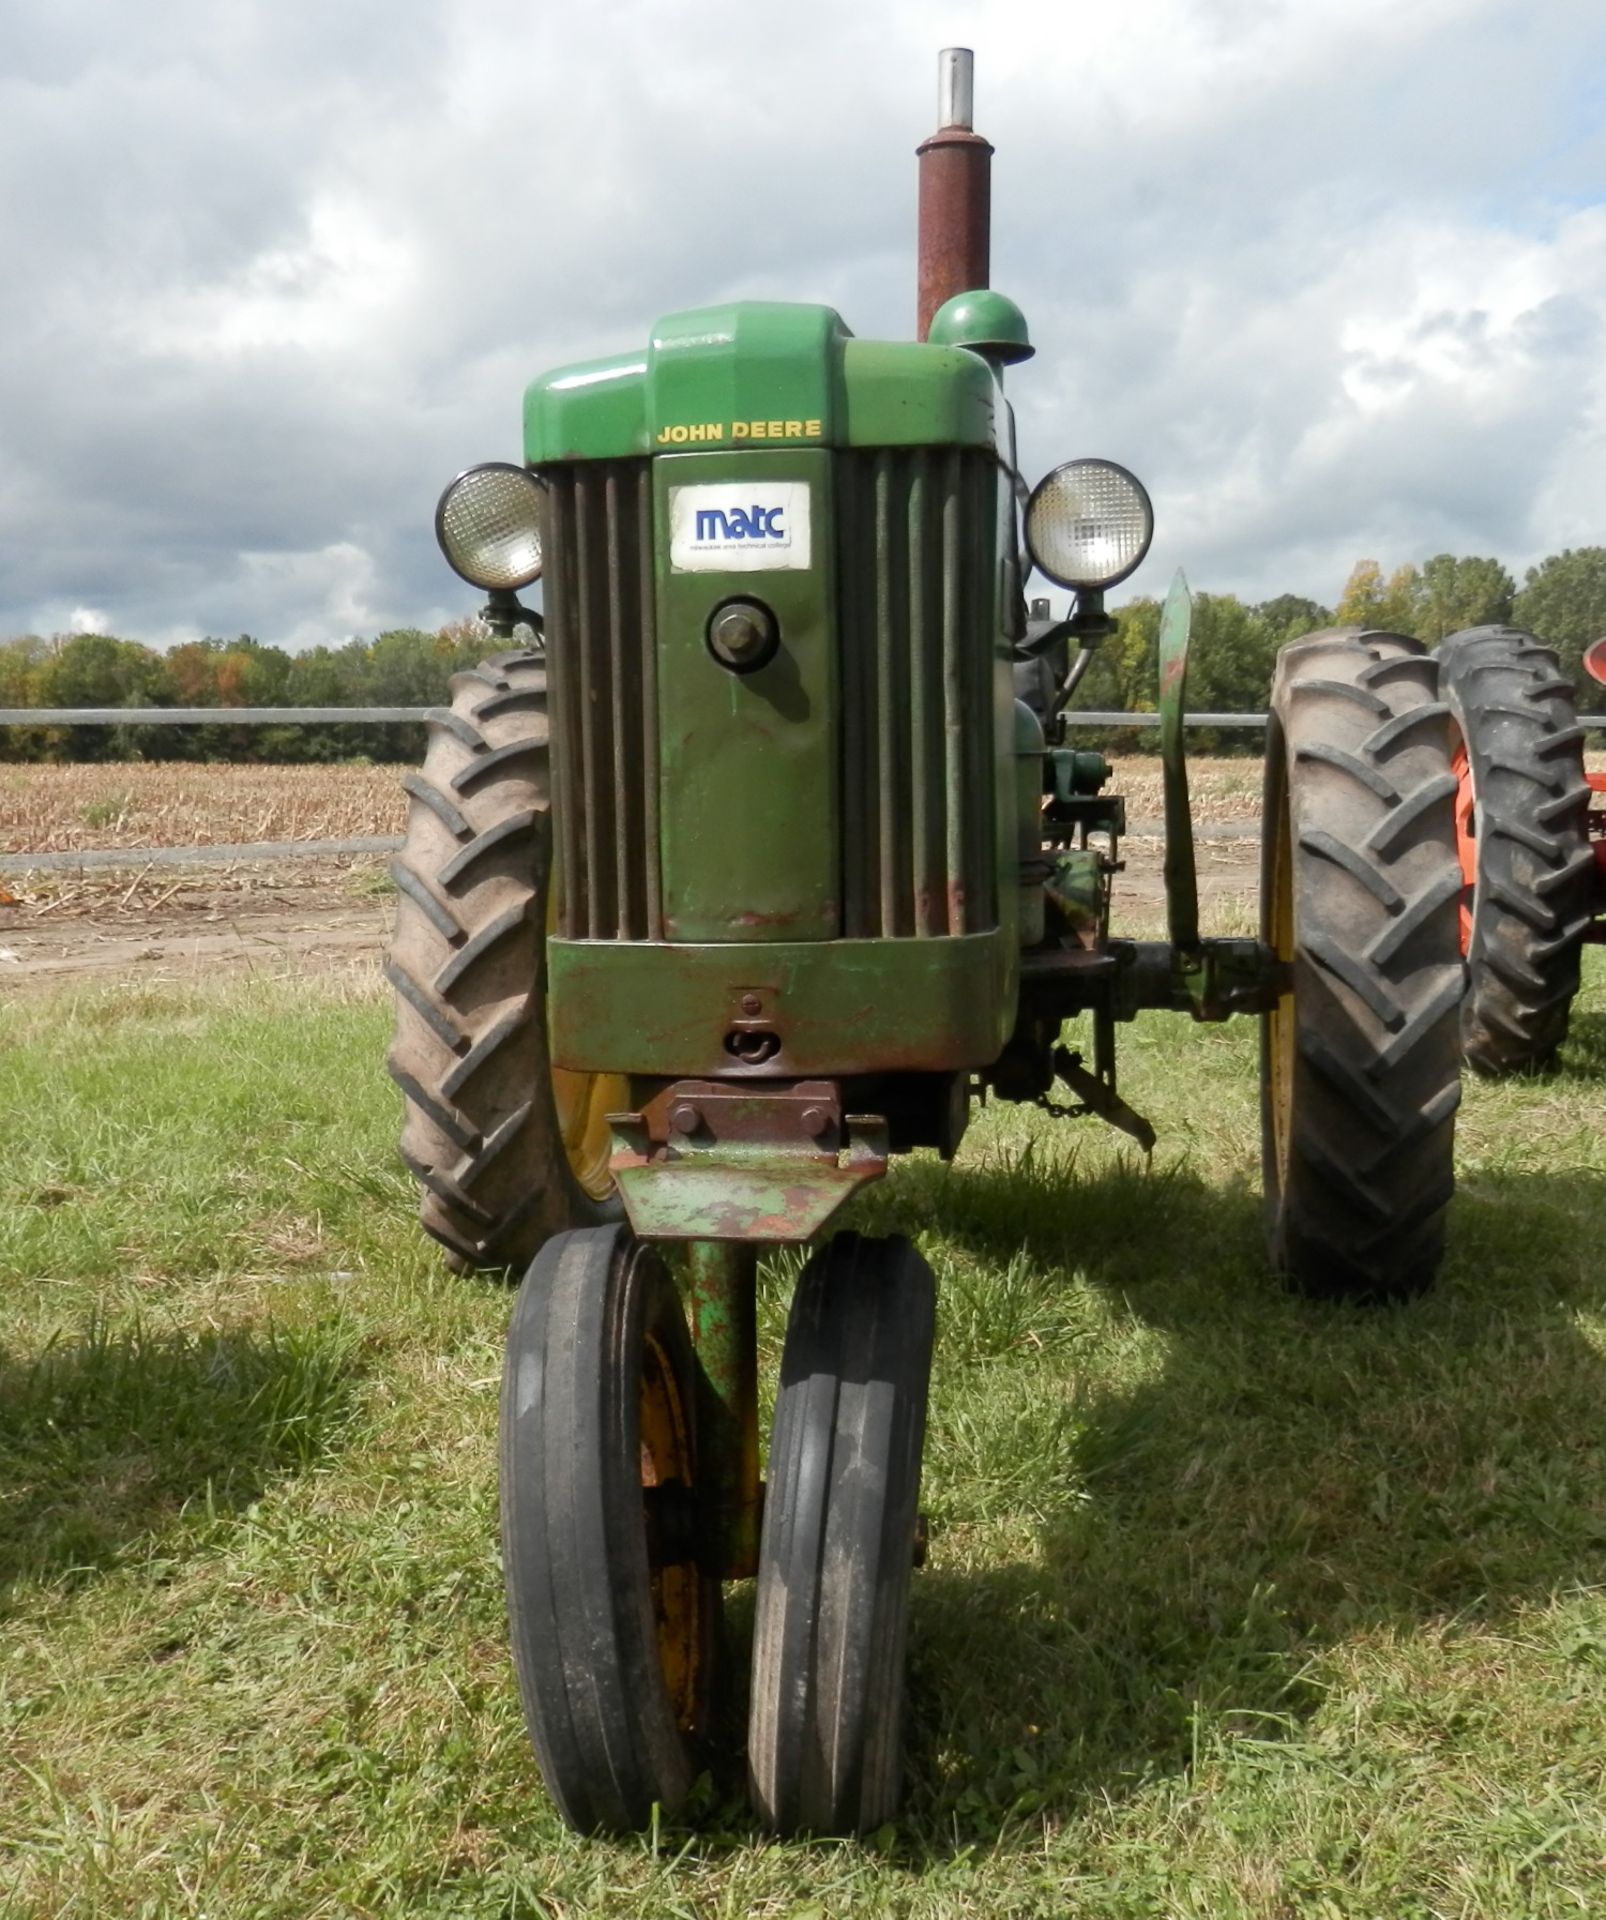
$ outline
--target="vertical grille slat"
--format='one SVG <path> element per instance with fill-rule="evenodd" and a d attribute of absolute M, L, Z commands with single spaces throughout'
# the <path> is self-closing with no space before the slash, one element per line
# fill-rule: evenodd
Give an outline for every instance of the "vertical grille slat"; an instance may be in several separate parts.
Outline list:
<path fill-rule="evenodd" d="M 639 745 L 643 804 L 641 869 L 643 878 L 644 938 L 661 940 L 663 927 L 662 882 L 660 857 L 659 788 L 660 777 L 655 629 L 655 570 L 653 560 L 653 524 L 651 490 L 644 471 L 636 485 L 635 524 L 637 621 L 642 640 L 639 663 L 640 703 L 637 738 Z"/>
<path fill-rule="evenodd" d="M 619 478 L 617 471 L 609 471 L 604 486 L 606 525 L 608 614 L 607 642 L 610 686 L 613 697 L 610 703 L 611 787 L 614 804 L 613 874 L 615 893 L 613 920 L 619 937 L 630 938 L 630 834 L 632 813 L 639 813 L 639 785 L 630 779 L 631 739 L 621 698 L 626 682 L 625 647 L 628 557 L 621 549 Z"/>
<path fill-rule="evenodd" d="M 939 619 L 930 572 L 930 552 L 933 542 L 931 507 L 936 496 L 927 462 L 916 459 L 907 492 L 907 587 L 910 642 L 910 755 L 911 854 L 915 934 L 928 937 L 948 932 L 943 803 L 939 774 L 945 752 Z"/>
<path fill-rule="evenodd" d="M 558 931 L 566 938 L 612 940 L 661 938 L 661 881 L 657 823 L 656 646 L 648 466 L 645 462 L 594 463 L 547 472 L 549 547 L 545 593 L 548 669 L 552 690 L 554 785 L 558 795 L 561 874 Z"/>
<path fill-rule="evenodd" d="M 580 819 L 574 757 L 564 744 L 573 739 L 575 723 L 568 674 L 553 671 L 553 651 L 549 644 L 547 652 L 553 803 L 556 827 L 557 885 L 557 928 L 567 938 L 577 934 L 584 891 Z M 572 499 L 567 488 L 549 484 L 547 500 L 546 548 L 543 582 L 544 619 L 547 635 L 573 629 L 576 586 Z"/>
<path fill-rule="evenodd" d="M 962 507 L 958 452 L 944 455 L 941 498 L 942 524 L 941 554 L 942 558 L 942 674 L 945 732 L 943 801 L 944 805 L 948 931 L 952 934 L 966 933 L 966 868 L 963 799 L 966 775 L 964 698 L 965 692 L 964 657 L 967 607 L 964 596 L 964 559 Z"/>
<path fill-rule="evenodd" d="M 964 655 L 966 685 L 963 712 L 966 733 L 964 756 L 969 773 L 957 799 L 964 809 L 965 931 L 981 931 L 996 924 L 996 852 L 994 754 L 993 630 L 996 618 L 994 610 L 996 478 L 990 467 L 972 459 L 966 462 L 959 479 L 967 502 L 962 521 L 972 546 L 965 571 L 969 600 L 968 631 L 987 636 L 987 646 L 969 645 Z M 976 552 L 977 529 L 987 529 L 984 558 Z"/>
<path fill-rule="evenodd" d="M 842 826 L 844 929 L 850 937 L 926 937 L 983 931 L 995 926 L 992 593 L 995 470 L 990 456 L 954 448 L 844 453 L 838 474 L 841 682 L 843 691 Z"/>
<path fill-rule="evenodd" d="M 906 577 L 903 550 L 907 519 L 901 510 L 905 487 L 895 454 L 884 452 L 875 455 L 876 576 L 879 583 L 876 625 L 877 799 L 880 857 L 880 931 L 894 936 L 913 933 L 906 819 L 909 789 L 905 743 L 908 712 L 908 622 L 901 591 Z"/>
<path fill-rule="evenodd" d="M 875 771 L 878 756 L 871 745 L 877 724 L 873 670 L 874 604 L 862 591 L 863 582 L 874 577 L 874 551 L 868 531 L 874 495 L 862 460 L 840 461 L 836 484 L 841 591 L 838 610 L 839 684 L 841 691 L 841 787 L 843 928 L 846 938 L 868 937 L 879 923 L 879 864 L 876 858 L 877 836 L 864 826 L 878 805 Z"/>
<path fill-rule="evenodd" d="M 586 904 L 583 937 L 598 938 L 606 909 L 607 875 L 601 869 L 603 837 L 611 796 L 598 778 L 598 709 L 606 690 L 598 685 L 599 647 L 599 598 L 606 588 L 606 580 L 588 563 L 595 546 L 598 501 L 592 488 L 576 487 L 576 548 L 580 563 L 574 655 L 576 671 L 580 736 L 580 785 L 584 851 L 577 892 Z"/>

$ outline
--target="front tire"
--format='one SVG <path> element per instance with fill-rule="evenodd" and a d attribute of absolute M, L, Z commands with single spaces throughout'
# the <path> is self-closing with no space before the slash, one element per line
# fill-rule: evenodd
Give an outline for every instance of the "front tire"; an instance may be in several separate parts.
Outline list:
<path fill-rule="evenodd" d="M 719 1620 L 720 1582 L 705 1572 L 695 1422 L 695 1363 L 678 1294 L 657 1253 L 617 1226 L 562 1234 L 544 1246 L 520 1289 L 509 1333 L 501 1406 L 501 1502 L 504 1570 L 515 1668 L 526 1721 L 545 1781 L 567 1823 L 578 1831 L 638 1832 L 650 1823 L 655 1804 L 671 1815 L 682 1805 L 695 1776 L 696 1748 L 707 1730 Z"/>
<path fill-rule="evenodd" d="M 1456 854 L 1448 715 L 1436 696 L 1435 664 L 1418 642 L 1400 636 L 1343 629 L 1320 632 L 1284 648 L 1277 661 L 1268 724 L 1261 894 L 1262 938 L 1288 970 L 1288 987 L 1261 1025 L 1263 1167 L 1271 1263 L 1307 1294 L 1356 1300 L 1406 1297 L 1430 1285 L 1442 1260 L 1446 1212 L 1453 1188 L 1454 1115 L 1459 1101 L 1459 1005 L 1464 984 L 1457 929 L 1460 876 Z"/>
<path fill-rule="evenodd" d="M 749 1742 L 750 1793 L 760 1817 L 777 1832 L 853 1833 L 872 1830 L 895 1816 L 901 1790 L 905 1644 L 935 1312 L 935 1284 L 930 1268 L 908 1240 L 840 1234 L 809 1261 L 798 1280 L 790 1314 L 773 1429 L 756 1601 Z"/>
<path fill-rule="evenodd" d="M 620 1211 L 608 1165 L 607 1112 L 629 1104 L 624 1083 L 612 1077 L 563 1072 L 550 1063 L 545 1004 L 545 944 L 552 874 L 546 670 L 540 655 L 511 651 L 452 678 L 452 706 L 429 717 L 424 767 L 406 780 L 410 807 L 405 845 L 391 867 L 398 892 L 395 934 L 386 973 L 396 991 L 396 1029 L 387 1067 L 406 1099 L 400 1156 L 418 1183 L 421 1221 L 458 1269 L 523 1269 L 549 1234 L 617 1219 Z"/>
<path fill-rule="evenodd" d="M 1462 939 L 1470 976 L 1461 1018 L 1462 1051 L 1473 1069 L 1490 1076 L 1543 1069 L 1551 1063 L 1566 1034 L 1572 1000 L 1578 991 L 1582 943 L 1591 915 L 1594 862 L 1586 821 L 1590 796 L 1572 688 L 1553 653 L 1524 631 L 1487 625 L 1450 635 L 1438 649 L 1441 690 L 1459 731 L 1457 824 L 1463 876 Z"/>

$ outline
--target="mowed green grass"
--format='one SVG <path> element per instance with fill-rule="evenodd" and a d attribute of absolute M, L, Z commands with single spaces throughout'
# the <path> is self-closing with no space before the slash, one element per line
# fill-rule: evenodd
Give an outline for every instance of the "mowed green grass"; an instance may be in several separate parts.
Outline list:
<path fill-rule="evenodd" d="M 1126 1036 L 1123 1091 L 1163 1132 L 1152 1168 L 1098 1125 L 991 1107 L 951 1171 L 921 1156 L 858 1202 L 856 1224 L 914 1234 L 940 1277 L 940 1336 L 923 1500 L 933 1523 L 930 1566 L 915 1578 L 907 1818 L 867 1843 L 769 1843 L 742 1806 L 739 1759 L 703 1782 L 697 1822 L 624 1843 L 577 1840 L 555 1820 L 527 1748 L 505 1653 L 493 1456 L 505 1289 L 445 1274 L 421 1239 L 393 1149 L 397 1106 L 380 1070 L 389 1009 L 366 992 L 266 983 L 0 1005 L 0 1913 L 8 1915 L 821 1915 L 1510 1916 L 1606 1912 L 1606 974 L 1595 964 L 1565 1071 L 1536 1085 L 1468 1088 L 1450 1261 L 1436 1297 L 1394 1312 L 1316 1308 L 1285 1297 L 1265 1274 L 1260 1248 L 1253 1028 L 1152 1017 Z M 794 1260 L 765 1277 L 765 1357 L 773 1360 Z M 729 1608 L 740 1650 L 751 1603 Z"/>

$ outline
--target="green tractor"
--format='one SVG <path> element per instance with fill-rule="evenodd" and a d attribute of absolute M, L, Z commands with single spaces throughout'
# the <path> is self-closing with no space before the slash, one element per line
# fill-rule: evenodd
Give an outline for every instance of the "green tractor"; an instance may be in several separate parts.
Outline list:
<path fill-rule="evenodd" d="M 524 1271 L 508 1339 L 501 1430 L 503 1546 L 516 1677 L 546 1785 L 575 1829 L 635 1830 L 682 1805 L 701 1764 L 721 1655 L 721 1585 L 756 1576 L 747 1772 L 757 1816 L 777 1832 L 875 1829 L 899 1804 L 904 1653 L 935 1310 L 933 1272 L 908 1238 L 828 1232 L 841 1207 L 903 1152 L 957 1154 L 974 1101 L 994 1097 L 1104 1117 L 1148 1148 L 1154 1129 L 1117 1092 L 1115 1035 L 1143 1009 L 1261 1019 L 1265 1193 L 1272 1262 L 1300 1288 L 1353 1299 L 1407 1295 L 1435 1273 L 1450 1193 L 1462 981 L 1448 724 L 1430 658 L 1414 640 L 1356 630 L 1315 633 L 1282 653 L 1268 738 L 1261 938 L 1200 936 L 1182 738 L 1189 597 L 1179 575 L 1162 624 L 1169 940 L 1116 938 L 1110 916 L 1126 814 L 1103 757 L 1073 745 L 1067 713 L 1109 619 L 1103 595 L 1140 565 L 1153 533 L 1148 495 L 1121 465 L 1076 458 L 1028 489 L 1018 469 L 1005 373 L 1032 353 L 1021 310 L 987 286 L 987 143 L 971 130 L 969 53 L 943 55 L 942 125 L 921 149 L 920 338 L 861 341 L 826 307 L 750 302 L 667 316 L 642 351 L 562 368 L 527 388 L 522 462 L 470 468 L 442 496 L 436 533 L 510 648 L 456 679 L 411 790 L 393 959 L 404 1157 L 420 1188 L 423 1223 L 461 1268 Z M 761 1478 L 754 1306 L 757 1260 L 778 1247 L 812 1248 L 796 1282 Z M 1062 613 L 1026 592 L 1033 569 L 1071 596 Z M 539 617 L 515 595 L 540 576 Z"/>

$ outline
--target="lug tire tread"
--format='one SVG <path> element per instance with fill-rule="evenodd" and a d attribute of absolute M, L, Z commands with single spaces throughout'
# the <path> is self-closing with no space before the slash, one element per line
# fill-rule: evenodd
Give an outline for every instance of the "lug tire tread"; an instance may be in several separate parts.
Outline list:
<path fill-rule="evenodd" d="M 459 1269 L 522 1269 L 550 1233 L 618 1218 L 617 1204 L 595 1202 L 576 1182 L 564 1151 L 552 1097 L 544 1011 L 544 910 L 551 841 L 544 664 L 535 654 L 515 650 L 453 676 L 451 713 L 430 717 L 424 766 L 403 781 L 411 800 L 405 843 L 393 866 L 398 888 L 395 934 L 386 972 L 396 990 L 396 1030 L 387 1065 L 405 1100 L 401 1156 L 419 1185 L 421 1221 Z"/>
<path fill-rule="evenodd" d="M 1438 698 L 1433 662 L 1417 640 L 1382 633 L 1336 628 L 1284 647 L 1278 660 L 1271 699 L 1262 880 L 1263 938 L 1270 940 L 1276 839 L 1287 831 L 1293 910 L 1292 1077 L 1288 1100 L 1286 1164 L 1279 1168 L 1273 1128 L 1270 1021 L 1263 1044 L 1263 1134 L 1268 1236 L 1273 1264 L 1304 1292 L 1324 1297 L 1369 1300 L 1404 1297 L 1429 1285 L 1440 1263 L 1453 1173 L 1453 1128 L 1459 1093 L 1457 1016 L 1463 978 L 1456 928 L 1458 881 L 1446 710 Z"/>
<path fill-rule="evenodd" d="M 1477 874 L 1461 1035 L 1465 1060 L 1486 1077 L 1544 1070 L 1563 1044 L 1579 983 L 1582 939 L 1590 918 L 1594 860 L 1587 836 L 1589 790 L 1583 767 L 1583 729 L 1577 724 L 1573 693 L 1551 650 L 1518 628 L 1488 625 L 1451 634 L 1439 647 L 1441 687 L 1468 751 L 1477 826 Z"/>

